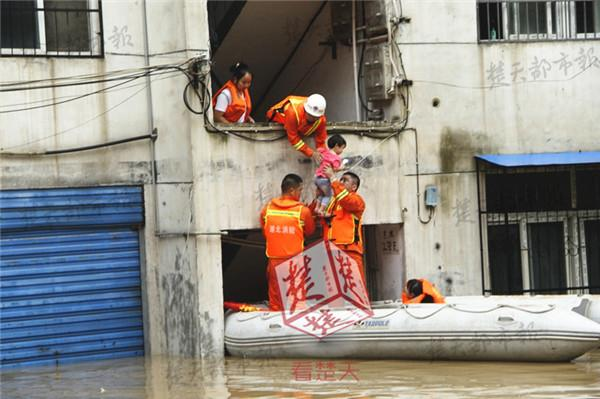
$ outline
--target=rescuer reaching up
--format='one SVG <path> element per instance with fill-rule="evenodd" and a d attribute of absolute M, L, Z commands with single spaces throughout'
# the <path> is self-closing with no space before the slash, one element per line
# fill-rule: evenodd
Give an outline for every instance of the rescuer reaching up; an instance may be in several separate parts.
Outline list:
<path fill-rule="evenodd" d="M 271 311 L 279 311 L 284 309 L 278 286 L 275 270 L 275 266 L 289 258 L 303 251 L 304 247 L 304 237 L 314 233 L 315 226 L 311 211 L 299 201 L 303 189 L 301 177 L 295 174 L 288 174 L 283 179 L 281 185 L 282 196 L 272 199 L 263 209 L 260 216 L 260 221 L 266 241 L 266 256 L 268 257 L 267 274 L 269 301 L 269 307 Z"/>
<path fill-rule="evenodd" d="M 308 97 L 296 96 L 291 95 L 271 107 L 267 112 L 267 120 L 276 122 L 283 125 L 286 131 L 289 142 L 296 150 L 302 152 L 305 156 L 310 157 L 318 164 L 322 161 L 322 155 L 310 147 L 305 143 L 304 138 L 314 135 L 315 141 L 315 148 L 325 148 L 325 144 L 327 137 L 325 112 L 326 106 L 326 100 L 321 94 L 313 94 Z"/>
<path fill-rule="evenodd" d="M 325 175 L 329 177 L 333 191 L 333 197 L 327 208 L 326 213 L 333 216 L 323 221 L 323 238 L 332 242 L 354 260 L 357 264 L 361 273 L 361 277 L 366 288 L 366 282 L 363 261 L 362 217 L 366 207 L 364 199 L 357 192 L 360 185 L 360 178 L 355 174 L 351 172 L 345 172 L 339 180 L 335 177 L 335 172 L 331 166 L 327 166 L 324 170 Z"/>

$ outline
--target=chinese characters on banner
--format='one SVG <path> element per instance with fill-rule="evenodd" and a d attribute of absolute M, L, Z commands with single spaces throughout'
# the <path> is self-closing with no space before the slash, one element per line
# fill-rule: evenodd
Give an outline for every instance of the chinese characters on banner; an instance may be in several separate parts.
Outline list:
<path fill-rule="evenodd" d="M 570 54 L 562 52 L 558 55 L 551 57 L 542 57 L 534 56 L 533 59 L 523 62 L 519 61 L 508 64 L 501 60 L 496 62 L 492 61 L 486 69 L 486 82 L 493 87 L 509 86 L 513 84 L 541 81 L 554 81 L 569 80 L 589 69 L 600 69 L 600 60 L 599 56 L 594 54 L 594 48 L 581 48 L 575 53 Z"/>
<path fill-rule="evenodd" d="M 275 271 L 277 278 L 278 286 L 284 307 L 283 316 L 283 322 L 287 325 L 300 331 L 314 336 L 320 339 L 344 328 L 349 327 L 360 321 L 372 316 L 367 291 L 356 262 L 344 252 L 330 242 L 322 241 L 299 254 L 276 266 Z"/>

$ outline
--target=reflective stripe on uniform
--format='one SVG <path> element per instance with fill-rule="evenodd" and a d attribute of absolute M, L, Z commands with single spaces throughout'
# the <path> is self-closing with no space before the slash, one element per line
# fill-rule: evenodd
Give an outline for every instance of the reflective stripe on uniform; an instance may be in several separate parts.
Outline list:
<path fill-rule="evenodd" d="M 299 115 L 296 109 L 296 104 L 299 102 L 290 100 L 289 103 L 291 105 L 296 117 L 297 124 L 299 125 L 300 123 Z"/>
<path fill-rule="evenodd" d="M 341 191 L 341 192 L 336 195 L 335 199 L 336 201 L 340 201 L 348 195 L 349 193 L 347 189 L 345 189 Z"/>
<path fill-rule="evenodd" d="M 300 220 L 301 212 L 302 211 L 291 211 L 275 210 L 268 208 L 266 212 L 266 213 L 265 217 L 272 216 L 284 216 L 296 218 Z"/>
<path fill-rule="evenodd" d="M 301 140 L 293 146 L 296 150 L 299 150 L 305 146 L 305 142 L 302 140 Z"/>
<path fill-rule="evenodd" d="M 327 208 L 326 209 L 326 213 L 331 214 L 335 206 L 336 204 L 337 206 L 337 200 L 334 198 L 335 199 L 331 200 Z"/>
<path fill-rule="evenodd" d="M 290 105 L 291 105 L 295 115 L 296 119 L 298 125 L 300 125 L 300 120 L 298 112 L 296 108 L 297 105 L 302 104 L 304 103 L 304 99 L 303 101 L 294 100 L 290 99 L 288 103 Z M 309 130 L 304 134 L 304 136 L 308 136 L 315 132 L 319 126 L 321 122 L 322 118 L 319 117 L 313 124 Z"/>
<path fill-rule="evenodd" d="M 308 136 L 312 134 L 317 129 L 320 124 L 321 120 L 321 118 L 318 118 L 313 124 L 309 130 L 305 133 L 305 136 Z"/>

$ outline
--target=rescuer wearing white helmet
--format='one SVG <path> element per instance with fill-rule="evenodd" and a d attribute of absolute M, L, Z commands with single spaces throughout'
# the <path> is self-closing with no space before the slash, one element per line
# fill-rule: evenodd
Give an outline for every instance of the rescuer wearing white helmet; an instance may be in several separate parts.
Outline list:
<path fill-rule="evenodd" d="M 311 136 L 314 137 L 316 148 L 325 148 L 327 137 L 325 112 L 326 108 L 326 100 L 321 94 L 313 94 L 308 97 L 296 96 L 291 95 L 271 107 L 267 112 L 267 120 L 276 122 L 284 125 L 290 144 L 298 151 L 302 152 L 305 156 L 310 157 L 317 163 L 321 162 L 322 156 L 319 152 L 310 147 L 305 143 L 304 138 Z"/>

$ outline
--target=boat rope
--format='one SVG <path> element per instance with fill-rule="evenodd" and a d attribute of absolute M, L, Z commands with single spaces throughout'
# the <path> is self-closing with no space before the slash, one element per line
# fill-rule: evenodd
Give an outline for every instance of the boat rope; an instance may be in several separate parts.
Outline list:
<path fill-rule="evenodd" d="M 547 304 L 548 308 L 535 311 L 537 310 L 526 309 L 518 306 L 501 304 L 497 305 L 493 308 L 482 310 L 478 310 L 462 309 L 457 307 L 456 304 L 447 304 L 439 308 L 427 315 L 423 316 L 418 316 L 408 311 L 408 306 L 404 305 L 402 307 L 406 314 L 416 319 L 426 319 L 438 313 L 444 309 L 449 308 L 458 311 L 468 313 L 488 313 L 503 308 L 508 308 L 517 310 L 533 314 L 539 314 L 546 313 L 555 309 L 555 305 Z"/>
<path fill-rule="evenodd" d="M 527 309 L 519 306 L 504 304 L 500 304 L 496 305 L 496 307 L 489 310 L 482 311 L 463 309 L 457 308 L 455 304 L 450 304 L 450 306 L 459 311 L 470 313 L 483 313 L 490 312 L 496 310 L 500 308 L 509 308 L 529 313 L 534 314 L 539 314 L 546 313 L 555 309 L 556 306 L 551 304 L 547 304 L 547 309 L 535 310 Z"/>
<path fill-rule="evenodd" d="M 473 313 L 478 314 L 489 313 L 504 308 L 512 309 L 533 314 L 540 314 L 549 312 L 555 309 L 557 306 L 550 304 L 546 304 L 547 308 L 538 310 L 529 309 L 518 306 L 505 304 L 499 304 L 491 308 L 480 310 L 460 308 L 455 304 L 446 304 L 440 307 L 428 314 L 423 316 L 419 316 L 409 311 L 410 306 L 403 304 L 398 304 L 396 308 L 391 309 L 391 312 L 377 316 L 373 315 L 370 319 L 384 319 L 391 316 L 402 309 L 406 314 L 415 319 L 421 320 L 429 318 L 447 308 L 457 311 L 467 313 Z M 241 322 L 249 321 L 258 317 L 259 317 L 263 320 L 268 320 L 282 314 L 279 312 L 259 311 L 261 312 L 244 312 L 250 317 L 243 318 L 239 318 L 240 323 Z"/>

